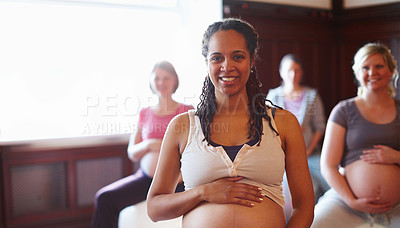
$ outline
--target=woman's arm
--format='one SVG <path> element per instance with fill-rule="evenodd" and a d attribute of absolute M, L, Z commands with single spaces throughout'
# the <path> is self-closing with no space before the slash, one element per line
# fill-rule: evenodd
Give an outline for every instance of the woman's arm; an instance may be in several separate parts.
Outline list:
<path fill-rule="evenodd" d="M 243 178 L 242 177 L 228 178 L 220 179 L 211 183 L 200 185 L 192 189 L 182 192 L 174 193 L 175 189 L 180 177 L 180 169 L 181 165 L 180 160 L 181 155 L 186 145 L 189 129 L 189 119 L 188 114 L 182 114 L 174 118 L 169 125 L 165 134 L 161 150 L 160 156 L 155 175 L 148 194 L 147 203 L 148 215 L 154 221 L 170 219 L 178 217 L 185 214 L 197 206 L 200 202 L 205 201 L 216 203 L 232 203 L 250 207 L 254 206 L 254 202 L 261 202 L 260 198 L 262 198 L 261 191 L 258 187 L 235 182 Z"/>
<path fill-rule="evenodd" d="M 129 142 L 128 149 L 127 148 L 128 157 L 134 162 L 140 161 L 145 154 L 151 151 L 158 152 L 160 151 L 162 140 L 160 139 L 150 139 L 143 141 L 142 140 L 141 131 L 141 127 L 138 125 L 136 132 L 131 135 Z"/>
<path fill-rule="evenodd" d="M 198 189 L 194 189 L 179 193 L 174 193 L 175 189 L 180 177 L 180 149 L 186 145 L 186 141 L 184 135 L 188 135 L 189 120 L 187 115 L 179 115 L 172 119 L 167 129 L 165 134 L 155 175 L 148 194 L 147 200 L 148 216 L 154 221 L 169 219 L 181 216 L 194 207 L 202 201 L 201 193 Z"/>
<path fill-rule="evenodd" d="M 329 185 L 335 189 L 346 203 L 349 204 L 350 202 L 355 200 L 355 198 L 343 175 L 339 171 L 340 162 L 342 158 L 344 150 L 346 129 L 340 125 L 332 121 L 328 121 L 326 132 L 322 149 L 321 158 L 321 173 L 324 177 Z"/>
<path fill-rule="evenodd" d="M 293 211 L 289 221 L 287 227 L 293 227 L 297 228 L 304 227 L 310 227 L 312 223 L 314 214 L 314 204 L 315 206 L 312 184 L 307 162 L 307 158 L 304 140 L 301 128 L 295 116 L 289 112 L 284 110 L 277 110 L 275 118 L 278 130 L 281 137 L 285 152 L 286 172 L 291 195 L 292 197 Z"/>
<path fill-rule="evenodd" d="M 308 145 L 307 152 L 307 156 L 311 155 L 315 148 L 317 146 L 321 139 L 324 133 L 326 125 L 326 119 L 323 104 L 321 99 L 318 93 L 316 93 L 315 99 L 312 106 L 309 108 L 312 110 L 307 110 L 307 112 L 312 112 L 309 114 L 312 114 L 311 122 L 313 126 L 312 127 L 314 131 L 311 141 Z"/>

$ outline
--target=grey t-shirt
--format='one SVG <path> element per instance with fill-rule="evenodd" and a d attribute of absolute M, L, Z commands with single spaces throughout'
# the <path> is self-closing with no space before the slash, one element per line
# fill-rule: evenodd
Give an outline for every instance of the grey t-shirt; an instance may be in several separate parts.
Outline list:
<path fill-rule="evenodd" d="M 364 118 L 359 111 L 354 101 L 354 97 L 340 102 L 335 106 L 330 115 L 329 120 L 334 122 L 342 126 L 346 129 L 344 153 L 341 162 L 341 166 L 344 167 L 357 160 L 359 160 L 364 150 L 373 148 L 374 145 L 385 145 L 397 150 L 400 150 L 400 101 L 396 101 L 395 105 L 397 114 L 395 118 L 391 123 L 385 124 L 376 124 L 369 121 Z"/>

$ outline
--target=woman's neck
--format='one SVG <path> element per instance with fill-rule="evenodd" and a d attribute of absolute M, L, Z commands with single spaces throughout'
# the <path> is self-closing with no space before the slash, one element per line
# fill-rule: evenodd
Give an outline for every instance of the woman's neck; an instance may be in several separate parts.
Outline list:
<path fill-rule="evenodd" d="M 376 106 L 374 107 L 392 105 L 393 103 L 393 99 L 391 95 L 385 90 L 381 90 L 383 91 L 365 92 L 359 96 L 367 106 Z"/>
<path fill-rule="evenodd" d="M 236 115 L 242 113 L 248 113 L 248 99 L 247 94 L 238 94 L 238 95 L 230 97 L 226 96 L 219 98 L 216 96 L 217 107 L 217 111 L 216 114 L 228 115 L 231 114 Z"/>
<path fill-rule="evenodd" d="M 174 100 L 173 100 L 171 96 L 167 96 L 165 97 L 159 97 L 158 100 L 159 100 L 157 105 L 154 107 L 154 111 L 159 115 L 167 115 L 175 112 L 179 105 L 179 103 Z"/>

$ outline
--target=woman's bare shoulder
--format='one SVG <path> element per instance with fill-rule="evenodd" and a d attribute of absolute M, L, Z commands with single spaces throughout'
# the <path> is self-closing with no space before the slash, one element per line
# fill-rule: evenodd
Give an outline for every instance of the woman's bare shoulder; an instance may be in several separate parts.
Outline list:
<path fill-rule="evenodd" d="M 184 139 L 187 135 L 190 127 L 190 121 L 188 112 L 187 112 L 176 115 L 169 124 L 167 131 L 168 134 L 172 134 L 176 136 L 183 136 Z"/>
<path fill-rule="evenodd" d="M 190 122 L 189 117 L 189 113 L 187 112 L 183 112 L 185 113 L 181 113 L 175 116 L 171 121 L 171 123 L 176 124 L 174 125 L 179 124 L 189 124 Z"/>
<path fill-rule="evenodd" d="M 189 114 L 186 112 L 184 113 L 179 114 L 172 119 L 168 127 L 166 134 L 169 141 L 174 142 L 175 142 L 179 149 L 179 150 L 181 154 L 186 146 L 189 134 L 190 124 L 190 119 Z"/>
<path fill-rule="evenodd" d="M 274 119 L 277 124 L 293 124 L 293 121 L 296 121 L 297 123 L 297 118 L 290 112 L 284 109 L 277 109 L 275 113 L 275 115 Z"/>
<path fill-rule="evenodd" d="M 297 118 L 290 112 L 286 110 L 282 109 L 277 109 L 275 115 L 274 120 L 278 129 L 278 132 L 281 133 L 286 134 L 289 130 L 289 132 L 298 127 L 299 127 L 299 124 Z"/>

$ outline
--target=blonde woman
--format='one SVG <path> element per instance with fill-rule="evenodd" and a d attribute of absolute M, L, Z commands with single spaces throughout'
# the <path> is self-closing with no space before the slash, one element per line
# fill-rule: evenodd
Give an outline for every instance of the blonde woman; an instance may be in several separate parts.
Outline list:
<path fill-rule="evenodd" d="M 387 47 L 378 43 L 369 43 L 359 49 L 354 58 L 353 70 L 359 86 L 359 91 L 357 96 L 340 102 L 332 111 L 329 118 L 322 150 L 321 163 L 321 170 L 328 183 L 332 188 L 324 195 L 316 206 L 314 223 L 312 227 L 319 228 L 358 227 L 364 225 L 396 228 L 400 227 L 400 102 L 394 99 L 394 90 L 392 86 L 392 80 L 397 76 L 396 63 Z M 343 172 L 339 172 L 339 166 L 343 167 Z"/>

